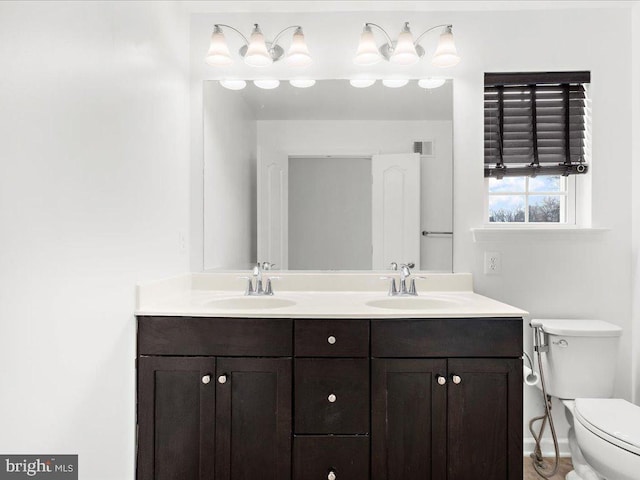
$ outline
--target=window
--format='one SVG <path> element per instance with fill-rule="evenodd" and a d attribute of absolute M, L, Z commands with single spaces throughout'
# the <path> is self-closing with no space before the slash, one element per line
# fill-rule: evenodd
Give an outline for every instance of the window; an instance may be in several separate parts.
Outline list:
<path fill-rule="evenodd" d="M 484 114 L 484 169 L 486 181 L 486 202 L 487 222 L 494 223 L 541 224 L 575 224 L 575 178 L 588 172 L 590 130 L 589 103 L 586 86 L 590 80 L 590 72 L 558 72 L 554 73 L 485 73 Z"/>
<path fill-rule="evenodd" d="M 574 178 L 558 175 L 553 176 L 527 177 L 507 177 L 500 180 L 493 178 L 488 179 L 488 201 L 487 210 L 489 223 L 522 223 L 545 224 L 559 224 L 574 223 L 575 219 Z"/>

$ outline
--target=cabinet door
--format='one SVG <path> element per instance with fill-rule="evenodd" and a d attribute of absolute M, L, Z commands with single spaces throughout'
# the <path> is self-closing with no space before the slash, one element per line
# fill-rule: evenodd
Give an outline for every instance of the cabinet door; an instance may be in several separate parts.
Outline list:
<path fill-rule="evenodd" d="M 214 469 L 213 461 L 215 406 L 215 387 L 213 382 L 215 371 L 215 359 L 208 357 L 140 357 L 138 361 L 138 437 L 137 480 L 195 480 L 212 478 Z"/>
<path fill-rule="evenodd" d="M 372 480 L 438 480 L 446 478 L 446 428 L 447 390 L 446 385 L 440 385 L 437 380 L 438 375 L 446 376 L 446 359 L 373 359 L 372 365 Z"/>
<path fill-rule="evenodd" d="M 218 358 L 216 377 L 217 396 L 216 407 L 216 480 L 286 480 L 291 478 L 291 445 L 292 441 L 291 388 L 291 358 Z"/>
<path fill-rule="evenodd" d="M 490 478 L 494 480 L 513 480 L 522 478 L 523 443 L 522 432 L 522 362 L 518 359 L 450 359 L 448 365 L 449 376 L 448 387 L 448 480 L 467 480 L 471 478 Z"/>

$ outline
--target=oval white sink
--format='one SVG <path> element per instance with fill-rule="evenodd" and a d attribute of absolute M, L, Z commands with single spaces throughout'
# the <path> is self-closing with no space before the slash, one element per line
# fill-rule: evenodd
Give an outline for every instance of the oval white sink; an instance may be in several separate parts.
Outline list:
<path fill-rule="evenodd" d="M 449 308 L 460 303 L 461 302 L 451 299 L 420 297 L 390 297 L 390 298 L 368 301 L 366 305 L 377 308 L 389 309 L 408 310 L 444 309 Z"/>
<path fill-rule="evenodd" d="M 274 297 L 262 296 L 246 296 L 242 297 L 226 298 L 209 302 L 209 305 L 215 308 L 235 310 L 252 309 L 271 309 L 289 307 L 294 305 L 297 303 L 290 300 Z"/>

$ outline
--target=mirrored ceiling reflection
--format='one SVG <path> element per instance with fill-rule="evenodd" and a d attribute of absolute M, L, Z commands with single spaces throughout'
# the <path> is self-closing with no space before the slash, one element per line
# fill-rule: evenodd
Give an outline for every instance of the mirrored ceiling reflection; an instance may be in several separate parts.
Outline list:
<path fill-rule="evenodd" d="M 204 269 L 247 269 L 258 261 L 275 263 L 277 268 L 295 270 L 378 270 L 388 268 L 389 262 L 414 263 L 418 269 L 426 271 L 452 271 L 452 170 L 452 84 L 450 80 L 435 89 L 420 88 L 415 80 L 400 88 L 388 88 L 378 82 L 367 88 L 355 88 L 346 80 L 320 80 L 308 88 L 297 88 L 284 81 L 276 89 L 260 89 L 250 82 L 241 90 L 228 90 L 215 81 L 204 82 Z"/>
<path fill-rule="evenodd" d="M 261 89 L 249 83 L 246 88 L 235 93 L 241 96 L 254 113 L 256 120 L 405 120 L 452 120 L 452 82 L 448 81 L 442 86 L 436 89 L 422 89 L 415 80 L 401 88 L 384 87 L 380 81 L 367 88 L 353 88 L 348 81 L 340 80 L 316 81 L 314 86 L 307 88 L 295 88 L 285 81 L 277 88 L 270 90 Z"/>

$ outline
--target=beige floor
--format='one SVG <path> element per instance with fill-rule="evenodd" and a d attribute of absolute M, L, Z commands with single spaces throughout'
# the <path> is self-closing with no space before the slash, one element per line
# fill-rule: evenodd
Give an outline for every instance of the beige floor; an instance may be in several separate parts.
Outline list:
<path fill-rule="evenodd" d="M 550 480 L 564 480 L 567 473 L 572 470 L 572 466 L 570 458 L 560 458 L 560 465 L 558 471 Z M 523 480 L 540 480 L 544 477 L 541 477 L 537 474 L 532 465 L 532 459 L 529 457 L 524 457 L 524 473 Z M 553 459 L 547 459 L 547 460 L 552 467 L 553 464 Z"/>

